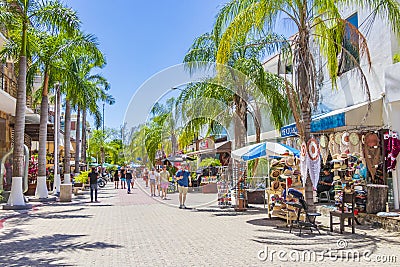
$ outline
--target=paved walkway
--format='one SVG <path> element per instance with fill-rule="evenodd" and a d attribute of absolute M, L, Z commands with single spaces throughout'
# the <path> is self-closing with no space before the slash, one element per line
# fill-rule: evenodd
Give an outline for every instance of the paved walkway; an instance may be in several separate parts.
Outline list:
<path fill-rule="evenodd" d="M 365 226 L 358 227 L 355 235 L 347 234 L 329 234 L 325 232 L 320 235 L 306 233 L 300 237 L 289 232 L 280 219 L 267 219 L 265 213 L 250 211 L 243 213 L 220 211 L 181 210 L 174 206 L 165 205 L 150 197 L 136 185 L 132 194 L 127 194 L 125 190 L 117 189 L 111 183 L 99 192 L 100 203 L 90 203 L 88 193 L 75 199 L 70 203 L 49 203 L 38 206 L 33 210 L 23 213 L 1 211 L 0 216 L 3 220 L 3 227 L 0 231 L 0 266 L 186 266 L 271 266 L 271 259 L 274 266 L 347 266 L 354 266 L 354 261 L 344 254 L 356 252 L 366 256 L 357 261 L 356 265 L 373 266 L 400 266 L 400 237 L 398 233 L 391 233 Z M 385 259 L 397 262 L 383 264 L 376 261 L 383 261 L 383 255 Z M 314 254 L 316 259 L 307 259 L 307 254 Z"/>

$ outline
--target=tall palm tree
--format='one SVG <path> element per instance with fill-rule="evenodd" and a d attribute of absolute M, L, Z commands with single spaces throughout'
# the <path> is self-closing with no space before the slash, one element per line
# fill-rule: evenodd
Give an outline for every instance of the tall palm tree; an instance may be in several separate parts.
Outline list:
<path fill-rule="evenodd" d="M 79 21 L 74 11 L 66 7 L 59 1 L 55 1 L 47 0 L 43 1 L 33 0 L 4 0 L 3 3 L 5 8 L 12 17 L 8 30 L 16 36 L 20 34 L 21 38 L 21 45 L 19 53 L 18 84 L 17 99 L 15 116 L 14 137 L 13 170 L 13 177 L 23 177 L 24 156 L 24 152 L 23 148 L 24 142 L 25 118 L 26 98 L 27 63 L 28 47 L 29 42 L 28 33 L 29 29 L 46 29 L 50 31 L 66 30 L 70 31 L 79 27 Z"/>
<path fill-rule="evenodd" d="M 301 0 L 297 1 L 287 0 L 275 1 L 253 0 L 232 0 L 222 8 L 217 18 L 214 29 L 221 37 L 216 58 L 216 62 L 224 64 L 229 61 L 237 41 L 248 35 L 258 31 L 273 30 L 281 15 L 286 17 L 298 31 L 293 40 L 286 40 L 291 43 L 292 51 L 291 57 L 295 76 L 294 88 L 288 85 L 286 91 L 301 139 L 306 142 L 310 139 L 311 110 L 317 106 L 319 93 L 317 89 L 317 72 L 311 46 L 314 39 L 318 45 L 322 55 L 327 59 L 327 69 L 335 87 L 338 74 L 338 54 L 343 53 L 350 58 L 361 75 L 361 81 L 369 98 L 369 89 L 362 69 L 355 58 L 343 43 L 346 26 L 350 30 L 352 35 L 359 36 L 360 54 L 367 57 L 367 62 L 371 64 L 368 51 L 367 43 L 364 36 L 353 26 L 341 18 L 338 7 L 350 4 L 369 7 L 373 14 L 367 18 L 374 20 L 377 14 L 386 19 L 397 34 L 400 34 L 400 5 L 398 1 L 388 0 L 377 1 L 371 0 L 327 0 L 323 1 L 311 0 Z M 312 184 L 309 176 L 306 181 L 306 200 L 312 206 Z"/>

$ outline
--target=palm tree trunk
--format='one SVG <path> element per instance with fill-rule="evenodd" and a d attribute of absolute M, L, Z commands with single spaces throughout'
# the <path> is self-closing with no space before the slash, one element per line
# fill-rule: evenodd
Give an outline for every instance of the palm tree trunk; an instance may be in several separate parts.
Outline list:
<path fill-rule="evenodd" d="M 20 56 L 19 63 L 18 87 L 15 117 L 14 136 L 14 141 L 13 164 L 13 177 L 23 177 L 24 170 L 24 140 L 25 122 L 26 100 L 26 83 L 27 63 L 27 59 L 25 55 Z M 25 164 L 28 164 L 27 161 Z"/>
<path fill-rule="evenodd" d="M 48 92 L 49 74 L 46 67 L 44 78 L 44 82 L 42 92 L 41 106 L 40 115 L 39 143 L 38 162 L 38 175 L 37 179 L 35 196 L 38 198 L 48 198 L 48 193 L 46 179 L 47 179 L 46 166 L 47 161 L 46 156 L 47 129 L 48 117 Z"/>
<path fill-rule="evenodd" d="M 48 112 L 48 92 L 49 74 L 47 70 L 45 73 L 44 79 L 44 83 L 42 91 L 42 95 L 40 113 L 40 118 L 39 141 L 38 164 L 38 176 L 46 176 L 46 150 L 47 134 Z"/>
<path fill-rule="evenodd" d="M 65 117 L 64 134 L 64 183 L 68 183 L 70 182 L 69 177 L 70 179 L 70 144 L 71 124 L 71 107 L 70 102 L 67 98 L 66 101 Z"/>
<path fill-rule="evenodd" d="M 75 142 L 76 140 L 75 155 L 75 173 L 79 174 L 80 170 L 79 164 L 80 160 L 80 156 L 79 158 L 80 152 L 80 112 L 81 114 L 79 105 L 78 104 L 77 116 L 76 129 L 76 135 Z"/>
<path fill-rule="evenodd" d="M 85 108 L 84 108 L 82 112 L 82 136 L 81 141 L 82 139 L 81 150 L 81 155 L 82 161 L 86 166 L 87 161 L 86 158 L 86 147 L 87 149 L 86 142 L 86 120 L 87 112 Z"/>
<path fill-rule="evenodd" d="M 311 90 L 310 77 L 309 77 L 311 68 L 310 67 L 311 62 L 309 60 L 310 47 L 309 46 L 309 33 L 307 30 L 303 30 L 300 34 L 299 47 L 299 58 L 301 58 L 298 67 L 298 81 L 299 89 L 301 96 L 301 108 L 303 129 L 304 133 L 303 139 L 306 143 L 310 139 L 311 133 L 311 108 L 310 104 L 311 98 Z M 307 175 L 305 186 L 305 195 L 306 201 L 312 211 L 315 209 L 313 198 L 313 187 L 311 179 L 309 173 Z"/>

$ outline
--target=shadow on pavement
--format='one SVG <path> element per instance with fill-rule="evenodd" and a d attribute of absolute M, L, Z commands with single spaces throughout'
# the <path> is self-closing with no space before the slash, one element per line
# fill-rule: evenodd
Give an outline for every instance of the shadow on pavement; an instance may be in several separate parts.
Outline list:
<path fill-rule="evenodd" d="M 22 233 L 11 230 L 10 232 L 2 236 L 2 238 L 5 242 L 0 242 L 0 266 L 47 266 L 51 265 L 74 266 L 72 265 L 67 265 L 57 262 L 65 260 L 65 257 L 57 256 L 59 252 L 66 251 L 74 251 L 78 252 L 82 250 L 90 251 L 93 250 L 109 248 L 119 248 L 122 246 L 100 242 L 77 242 L 76 239 L 86 236 L 84 235 L 74 235 L 58 234 L 23 240 L 12 240 L 18 238 Z"/>

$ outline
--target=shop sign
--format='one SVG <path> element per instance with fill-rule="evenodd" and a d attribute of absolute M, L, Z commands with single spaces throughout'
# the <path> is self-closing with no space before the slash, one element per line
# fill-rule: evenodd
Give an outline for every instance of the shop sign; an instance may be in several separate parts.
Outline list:
<path fill-rule="evenodd" d="M 280 131 L 281 131 L 281 137 L 289 137 L 296 136 L 298 135 L 298 131 L 296 125 L 297 124 L 293 124 L 289 125 L 282 127 Z"/>

